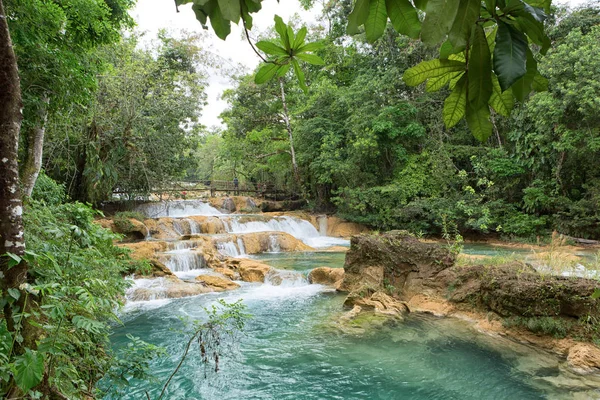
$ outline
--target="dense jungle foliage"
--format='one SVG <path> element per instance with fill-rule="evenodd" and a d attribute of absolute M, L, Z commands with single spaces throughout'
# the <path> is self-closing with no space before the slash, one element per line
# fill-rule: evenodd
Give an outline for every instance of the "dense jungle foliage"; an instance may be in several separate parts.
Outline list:
<path fill-rule="evenodd" d="M 547 54 L 534 53 L 541 73 L 548 79 L 548 90 L 530 95 L 510 112 L 510 107 L 492 114 L 493 135 L 481 144 L 463 121 L 447 130 L 441 116 L 449 91 L 431 80 L 426 86 L 408 87 L 402 79 L 407 69 L 439 55 L 439 49 L 398 34 L 389 24 L 374 44 L 370 44 L 371 31 L 348 37 L 346 27 L 352 6 L 349 0 L 329 2 L 324 9 L 325 28 L 296 31 L 308 43 L 320 42 L 304 52 L 302 69 L 278 68 L 279 78 L 257 86 L 255 75 L 236 76 L 236 87 L 223 94 L 230 106 L 222 115 L 225 128 L 207 128 L 198 123 L 205 102 L 208 70 L 219 66 L 203 48 L 202 35 L 161 32 L 152 40 L 132 30 L 131 0 L 44 1 L 7 0 L 3 2 L 18 64 L 24 105 L 19 158 L 23 176 L 31 176 L 30 155 L 43 143 L 43 169 L 30 196 L 25 196 L 24 217 L 27 253 L 2 255 L 2 318 L 0 324 L 0 394 L 34 398 L 88 398 L 121 388 L 97 386 L 104 376 L 123 386 L 131 379 L 145 379 L 148 360 L 162 351 L 136 339 L 119 355 L 110 352 L 108 338 L 127 285 L 124 275 L 148 267 L 132 261 L 125 250 L 112 244 L 118 237 L 93 222 L 99 215 L 91 206 L 111 199 L 115 191 L 131 198 L 147 195 L 165 183 L 192 178 L 204 180 L 237 178 L 250 183 L 270 182 L 285 185 L 306 197 L 314 211 L 337 212 L 340 216 L 381 229 L 408 229 L 417 234 L 438 235 L 453 227 L 463 233 L 488 233 L 529 238 L 556 230 L 575 237 L 600 238 L 600 173 L 594 164 L 600 154 L 600 80 L 600 6 L 596 3 L 574 10 L 555 9 L 546 31 L 553 44 Z M 193 325 L 192 341 L 199 329 L 218 329 L 222 323 L 238 325 L 242 311 L 237 305 L 221 321 L 215 313 L 211 325 Z M 5 271 L 23 268 L 23 285 L 4 285 Z M 259 48 L 267 50 L 277 33 L 267 31 Z M 287 29 L 278 38 L 285 47 Z M 219 36 L 229 31 L 213 26 Z"/>
<path fill-rule="evenodd" d="M 405 85 L 401 77 L 407 68 L 436 55 L 437 50 L 399 35 L 389 26 L 382 40 L 371 46 L 358 36 L 349 41 L 343 28 L 348 5 L 342 2 L 324 10 L 331 26 L 320 35 L 326 47 L 316 53 L 325 60 L 325 66 L 309 66 L 305 72 L 309 88 L 306 94 L 290 79 L 286 80 L 286 94 L 302 186 L 317 211 L 336 211 L 344 217 L 382 229 L 408 229 L 416 233 L 439 235 L 444 227 L 455 227 L 464 234 L 499 234 L 504 236 L 533 238 L 555 230 L 575 237 L 600 238 L 600 177 L 593 165 L 599 155 L 600 129 L 598 114 L 600 84 L 595 71 L 600 70 L 600 17 L 598 4 L 571 11 L 557 10 L 547 32 L 554 45 L 546 55 L 536 54 L 540 71 L 549 81 L 549 90 L 534 94 L 515 107 L 509 117 L 492 114 L 494 135 L 482 144 L 472 137 L 464 120 L 449 130 L 442 123 L 442 110 L 448 91 L 429 83 L 415 88 Z M 227 127 L 224 133 L 204 136 L 198 152 L 203 174 L 224 178 L 238 174 L 248 180 L 294 184 L 279 85 L 277 81 L 257 86 L 251 76 L 241 76 L 236 87 L 224 94 L 231 107 L 221 115 Z"/>

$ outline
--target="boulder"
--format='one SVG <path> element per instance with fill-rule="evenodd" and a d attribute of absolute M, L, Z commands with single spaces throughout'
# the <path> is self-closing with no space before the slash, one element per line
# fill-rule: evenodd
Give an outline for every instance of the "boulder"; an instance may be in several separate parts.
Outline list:
<path fill-rule="evenodd" d="M 214 271 L 223 275 L 227 277 L 232 280 L 240 280 L 241 278 L 239 273 L 232 269 L 228 267 L 216 267 L 215 266 Z"/>
<path fill-rule="evenodd" d="M 308 280 L 311 284 L 315 284 L 332 285 L 340 284 L 343 279 L 344 275 L 344 270 L 341 268 L 318 267 L 312 270 L 311 271 L 308 276 Z"/>
<path fill-rule="evenodd" d="M 264 282 L 267 274 L 271 268 L 269 265 L 261 263 L 256 261 L 242 259 L 244 260 L 239 260 L 238 271 L 243 281 L 250 282 Z"/>
<path fill-rule="evenodd" d="M 224 276 L 212 275 L 200 275 L 196 277 L 196 281 L 200 282 L 210 287 L 215 291 L 223 291 L 236 289 L 240 287 L 240 285 L 232 281 L 228 278 Z"/>
<path fill-rule="evenodd" d="M 228 197 L 227 197 L 222 200 L 221 206 L 221 210 L 228 213 L 232 213 L 236 211 L 237 209 L 235 202 L 232 198 Z"/>
<path fill-rule="evenodd" d="M 349 237 L 363 233 L 370 231 L 366 226 L 356 223 L 346 221 L 334 216 L 328 216 L 327 219 L 327 235 L 334 237 Z"/>
<path fill-rule="evenodd" d="M 256 203 L 253 198 L 248 197 L 247 199 L 246 197 L 246 208 L 249 210 L 254 210 L 258 209 L 258 207 Z"/>
<path fill-rule="evenodd" d="M 145 301 L 157 299 L 178 298 L 193 296 L 200 294 L 213 292 L 213 289 L 200 283 L 183 281 L 174 276 L 168 276 L 170 277 L 158 278 L 148 281 L 152 283 L 147 286 L 132 289 L 128 291 L 128 299 L 134 301 Z"/>
<path fill-rule="evenodd" d="M 254 254 L 276 250 L 279 251 L 289 252 L 300 251 L 308 251 L 315 250 L 290 234 L 283 232 L 255 232 L 237 235 L 231 239 L 233 240 L 242 239 L 246 253 L 249 254 Z"/>
<path fill-rule="evenodd" d="M 577 343 L 569 349 L 567 360 L 569 366 L 576 372 L 583 374 L 597 373 L 600 369 L 600 349 L 595 345 L 588 343 Z"/>
<path fill-rule="evenodd" d="M 174 276 L 173 272 L 161 262 L 157 260 L 152 260 L 150 261 L 152 268 L 150 275 L 154 277 Z"/>

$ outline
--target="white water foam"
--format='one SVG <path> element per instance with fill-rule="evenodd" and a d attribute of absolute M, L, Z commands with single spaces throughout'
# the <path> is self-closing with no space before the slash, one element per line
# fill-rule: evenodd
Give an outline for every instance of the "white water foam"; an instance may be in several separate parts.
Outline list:
<path fill-rule="evenodd" d="M 216 243 L 217 250 L 223 255 L 230 257 L 238 257 L 245 256 L 246 254 L 242 239 L 240 237 L 237 241 L 237 244 L 232 241 L 225 241 Z"/>
<path fill-rule="evenodd" d="M 181 272 L 187 272 L 193 270 L 201 269 L 206 267 L 206 262 L 202 255 L 189 249 L 185 249 L 173 250 L 163 253 L 164 261 L 165 265 L 174 273 Z"/>
<path fill-rule="evenodd" d="M 302 241 L 312 247 L 319 248 L 328 247 L 336 245 L 349 246 L 349 240 L 325 236 L 322 236 L 318 230 L 308 221 L 297 218 L 286 216 L 272 218 L 266 221 L 252 221 L 240 222 L 238 218 L 223 219 L 224 225 L 228 233 L 239 233 L 270 232 L 275 231 L 287 233 Z M 274 253 L 279 250 L 273 249 Z"/>
<path fill-rule="evenodd" d="M 179 218 L 193 216 L 207 216 L 224 215 L 221 212 L 207 203 L 199 200 L 174 200 L 174 201 L 146 203 L 136 207 L 135 211 L 138 211 L 151 218 L 166 217 L 174 217 Z"/>

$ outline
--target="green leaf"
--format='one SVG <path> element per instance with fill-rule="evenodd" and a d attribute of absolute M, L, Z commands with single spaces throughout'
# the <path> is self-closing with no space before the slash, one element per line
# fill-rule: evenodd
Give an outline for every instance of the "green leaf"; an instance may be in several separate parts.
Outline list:
<path fill-rule="evenodd" d="M 438 91 L 448 84 L 451 80 L 455 78 L 463 72 L 455 72 L 453 73 L 448 73 L 435 78 L 431 78 L 427 80 L 426 89 L 427 92 L 434 92 Z"/>
<path fill-rule="evenodd" d="M 449 33 L 448 38 L 453 47 L 464 47 L 471 35 L 472 29 L 480 14 L 481 4 L 481 0 L 460 0 L 460 4 L 458 9 L 457 14 Z"/>
<path fill-rule="evenodd" d="M 312 54 L 303 53 L 299 53 L 294 56 L 294 57 L 314 65 L 323 65 L 325 64 L 323 60 L 319 56 Z"/>
<path fill-rule="evenodd" d="M 514 105 L 514 99 L 512 91 L 510 88 L 504 91 L 501 88 L 498 79 L 495 75 L 492 75 L 493 88 L 493 92 L 490 98 L 489 103 L 492 108 L 499 114 L 508 118 Z"/>
<path fill-rule="evenodd" d="M 25 353 L 16 357 L 14 365 L 15 370 L 14 375 L 15 382 L 20 389 L 25 393 L 27 392 L 41 382 L 43 376 L 44 366 L 44 359 L 41 354 L 26 347 Z"/>
<path fill-rule="evenodd" d="M 544 25 L 528 12 L 524 10 L 516 13 L 518 16 L 515 20 L 521 31 L 527 35 L 532 41 L 541 47 L 540 52 L 541 54 L 545 54 L 550 47 L 551 43 L 545 32 Z"/>
<path fill-rule="evenodd" d="M 541 23 L 543 23 L 547 18 L 547 16 L 544 11 L 540 8 L 532 6 L 526 3 L 523 3 L 524 8 L 524 12 L 525 11 L 531 15 L 535 20 Z"/>
<path fill-rule="evenodd" d="M 534 78 L 537 73 L 537 63 L 534 58 L 532 52 L 528 48 L 527 53 L 527 63 L 526 65 L 527 71 L 525 75 L 513 84 L 512 89 L 514 95 L 520 102 L 524 101 L 531 91 Z"/>
<path fill-rule="evenodd" d="M 385 1 L 387 13 L 395 30 L 399 33 L 415 39 L 419 37 L 421 26 L 421 24 L 416 10 L 408 0 L 387 0 Z"/>
<path fill-rule="evenodd" d="M 485 33 L 482 26 L 478 25 L 474 28 L 473 41 L 468 64 L 468 103 L 475 109 L 479 109 L 487 106 L 488 102 L 493 90 L 491 77 L 492 71 L 491 60 L 491 56 Z"/>
<path fill-rule="evenodd" d="M 305 45 L 299 48 L 296 53 L 303 52 L 314 52 L 314 51 L 322 49 L 324 46 L 323 42 L 319 41 L 315 41 L 317 42 L 312 42 Z"/>
<path fill-rule="evenodd" d="M 416 86 L 422 83 L 427 79 L 441 76 L 447 73 L 463 71 L 465 70 L 465 63 L 459 61 L 434 59 L 432 60 L 424 61 L 413 67 L 406 70 L 403 75 L 403 79 L 406 84 L 410 86 Z"/>
<path fill-rule="evenodd" d="M 550 13 L 551 9 L 551 0 L 527 0 L 526 3 L 534 7 L 540 8 L 544 10 L 546 13 Z"/>
<path fill-rule="evenodd" d="M 288 52 L 291 48 L 289 40 L 287 33 L 287 27 L 285 23 L 283 22 L 282 18 L 275 14 L 274 18 L 275 24 L 275 28 L 280 37 L 280 41 Z"/>
<path fill-rule="evenodd" d="M 19 290 L 16 288 L 8 288 L 7 290 L 9 295 L 15 300 L 19 300 L 21 294 Z"/>
<path fill-rule="evenodd" d="M 21 257 L 15 254 L 8 252 L 3 256 L 8 257 L 7 266 L 9 269 L 21 263 L 22 259 Z"/>
<path fill-rule="evenodd" d="M 298 33 L 294 41 L 293 47 L 294 49 L 298 49 L 303 45 L 305 37 L 306 37 L 307 33 L 307 29 L 306 27 L 302 27 L 298 32 Z"/>
<path fill-rule="evenodd" d="M 206 26 L 207 20 L 207 15 L 200 5 L 199 5 L 195 3 L 192 6 L 192 10 L 194 11 L 196 19 L 199 21 L 204 29 L 208 29 L 207 24 Z"/>
<path fill-rule="evenodd" d="M 415 7 L 422 11 L 426 11 L 428 0 L 413 0 Z"/>
<path fill-rule="evenodd" d="M 511 86 L 526 73 L 526 64 L 528 44 L 525 35 L 511 26 L 501 21 L 498 21 L 498 31 L 496 37 L 496 45 L 494 51 L 494 71 L 498 77 L 498 80 L 502 91 L 507 90 Z"/>
<path fill-rule="evenodd" d="M 370 0 L 369 9 L 369 13 L 367 18 L 364 24 L 365 28 L 366 37 L 369 42 L 373 42 L 383 35 L 386 27 L 387 21 L 387 15 L 385 3 L 385 0 Z"/>
<path fill-rule="evenodd" d="M 434 45 L 443 41 L 451 28 L 458 11 L 460 0 L 428 0 L 425 18 L 422 25 L 421 38 L 424 43 L 428 45 Z"/>
<path fill-rule="evenodd" d="M 446 40 L 442 45 L 440 48 L 440 59 L 447 59 L 453 54 L 455 54 L 464 51 L 466 46 L 456 47 L 454 47 L 450 41 Z"/>
<path fill-rule="evenodd" d="M 289 70 L 291 66 L 290 62 L 286 64 L 282 65 L 278 68 L 277 73 L 277 77 L 283 77 Z"/>
<path fill-rule="evenodd" d="M 594 289 L 594 291 L 591 296 L 592 299 L 599 299 L 600 297 L 600 290 L 599 288 L 595 288 L 597 289 Z"/>
<path fill-rule="evenodd" d="M 254 80 L 256 84 L 261 84 L 266 82 L 269 80 L 274 76 L 277 71 L 279 67 L 279 65 L 272 63 L 267 63 L 260 68 L 256 75 Z"/>
<path fill-rule="evenodd" d="M 479 108 L 474 108 L 471 104 L 467 104 L 466 111 L 466 116 L 467 124 L 474 137 L 483 143 L 491 136 L 493 127 L 490 121 L 490 112 L 487 104 Z"/>
<path fill-rule="evenodd" d="M 262 51 L 268 54 L 273 55 L 278 55 L 289 56 L 285 49 L 271 42 L 265 41 L 260 41 L 256 43 L 256 47 L 260 49 Z"/>
<path fill-rule="evenodd" d="M 217 0 L 220 11 L 224 19 L 231 21 L 237 24 L 239 21 L 241 13 L 240 0 Z"/>
<path fill-rule="evenodd" d="M 357 0 L 355 4 L 354 8 L 348 17 L 348 21 L 347 32 L 350 36 L 359 33 L 359 26 L 363 25 L 366 21 L 369 14 L 369 0 Z"/>
<path fill-rule="evenodd" d="M 548 91 L 548 86 L 549 84 L 548 79 L 543 76 L 542 76 L 538 71 L 534 77 L 532 84 L 532 89 L 538 92 Z"/>
<path fill-rule="evenodd" d="M 463 117 L 466 111 L 467 93 L 467 83 L 466 75 L 459 79 L 450 95 L 444 100 L 443 119 L 446 126 L 449 129 L 456 125 Z"/>
<path fill-rule="evenodd" d="M 206 4 L 205 9 L 207 10 L 211 25 L 216 34 L 220 39 L 225 40 L 231 31 L 230 21 L 223 18 L 221 13 L 220 8 L 216 2 L 216 0 L 213 0 Z"/>
<path fill-rule="evenodd" d="M 300 67 L 298 63 L 295 59 L 292 59 L 292 63 L 294 70 L 295 73 L 299 81 L 300 86 L 305 93 L 309 90 L 308 89 L 306 85 L 305 80 L 304 74 Z"/>

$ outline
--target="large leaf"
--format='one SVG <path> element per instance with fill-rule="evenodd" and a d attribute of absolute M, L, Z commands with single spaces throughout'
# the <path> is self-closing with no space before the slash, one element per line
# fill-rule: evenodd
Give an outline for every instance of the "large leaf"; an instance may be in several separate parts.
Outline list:
<path fill-rule="evenodd" d="M 267 63 L 261 67 L 255 77 L 255 83 L 260 84 L 264 83 L 271 79 L 275 74 L 277 71 L 279 67 L 279 65 L 272 63 Z"/>
<path fill-rule="evenodd" d="M 426 92 L 434 92 L 438 91 L 448 84 L 451 80 L 455 78 L 463 72 L 455 72 L 453 73 L 449 73 L 442 75 L 438 77 L 428 79 L 426 85 Z"/>
<path fill-rule="evenodd" d="M 240 0 L 217 0 L 223 18 L 238 24 L 240 17 L 241 13 Z"/>
<path fill-rule="evenodd" d="M 219 7 L 216 0 L 212 0 L 205 5 L 205 9 L 210 19 L 211 25 L 216 34 L 220 39 L 225 40 L 231 31 L 230 21 L 225 19 L 222 15 Z"/>
<path fill-rule="evenodd" d="M 447 73 L 457 72 L 465 70 L 465 63 L 459 61 L 434 59 L 432 60 L 424 61 L 413 67 L 406 70 L 403 75 L 403 79 L 408 86 L 415 86 L 421 84 L 427 79 L 441 76 Z"/>
<path fill-rule="evenodd" d="M 471 104 L 467 104 L 466 111 L 466 116 L 467 124 L 474 137 L 483 143 L 491 136 L 493 127 L 490 121 L 490 111 L 488 105 L 478 108 L 474 108 Z"/>
<path fill-rule="evenodd" d="M 271 42 L 265 41 L 260 41 L 256 43 L 256 47 L 263 51 L 264 52 L 271 55 L 279 55 L 286 56 L 290 55 L 286 52 L 286 50 L 279 46 Z"/>
<path fill-rule="evenodd" d="M 277 77 L 283 77 L 289 70 L 291 66 L 290 62 L 286 64 L 282 65 L 278 68 L 277 73 Z"/>
<path fill-rule="evenodd" d="M 311 54 L 303 53 L 299 53 L 295 55 L 296 58 L 314 65 L 324 65 L 324 60 L 319 57 L 315 55 Z"/>
<path fill-rule="evenodd" d="M 464 47 L 470 37 L 472 29 L 480 14 L 481 2 L 480 0 L 460 0 L 458 11 L 448 36 L 448 38 L 453 47 Z"/>
<path fill-rule="evenodd" d="M 448 129 L 454 126 L 462 119 L 466 112 L 467 94 L 467 83 L 466 76 L 459 79 L 450 95 L 444 100 L 443 117 L 444 123 Z"/>
<path fill-rule="evenodd" d="M 548 79 L 543 76 L 538 72 L 537 72 L 534 77 L 532 84 L 532 87 L 534 91 L 541 92 L 546 91 L 548 90 L 548 86 L 549 84 Z"/>
<path fill-rule="evenodd" d="M 497 78 L 495 75 L 492 75 L 493 88 L 493 92 L 490 98 L 489 103 L 492 108 L 499 114 L 508 118 L 514 105 L 514 99 L 512 91 L 510 88 L 504 91 L 501 88 Z"/>
<path fill-rule="evenodd" d="M 298 63 L 295 59 L 291 60 L 294 70 L 294 71 L 299 81 L 299 84 L 302 90 L 306 93 L 308 90 L 307 86 L 306 86 L 304 74 Z"/>
<path fill-rule="evenodd" d="M 413 0 L 414 5 L 420 10 L 422 11 L 426 11 L 428 0 Z"/>
<path fill-rule="evenodd" d="M 460 0 L 429 0 L 427 4 L 425 18 L 422 25 L 421 38 L 424 43 L 430 45 L 434 45 L 443 41 L 451 28 L 459 7 Z"/>
<path fill-rule="evenodd" d="M 400 33 L 408 36 L 412 38 L 418 38 L 420 33 L 421 24 L 416 10 L 408 0 L 387 0 L 385 1 L 387 13 L 395 30 Z"/>
<path fill-rule="evenodd" d="M 298 52 L 312 52 L 323 48 L 324 46 L 323 42 L 319 41 L 315 42 L 312 42 L 305 45 L 301 47 L 296 51 Z"/>
<path fill-rule="evenodd" d="M 540 53 L 545 54 L 550 47 L 551 43 L 550 40 L 546 34 L 543 23 L 539 21 L 531 14 L 525 10 L 515 13 L 519 16 L 515 20 L 521 31 L 527 35 L 533 42 L 540 46 L 541 46 Z"/>
<path fill-rule="evenodd" d="M 365 28 L 366 37 L 369 42 L 373 42 L 383 35 L 386 27 L 387 21 L 387 14 L 386 9 L 385 0 L 370 0 L 369 7 L 369 13 L 367 18 L 364 24 Z"/>
<path fill-rule="evenodd" d="M 444 60 L 449 58 L 451 55 L 464 51 L 466 46 L 464 46 L 454 47 L 450 41 L 448 40 L 447 40 L 441 45 L 440 50 L 440 54 L 439 58 Z"/>
<path fill-rule="evenodd" d="M 347 32 L 350 36 L 359 33 L 359 26 L 365 23 L 369 14 L 369 0 L 357 0 L 355 4 L 354 8 L 348 17 L 348 21 Z"/>
<path fill-rule="evenodd" d="M 294 41 L 293 48 L 296 49 L 300 48 L 304 43 L 304 40 L 307 34 L 307 29 L 306 27 L 302 27 L 298 32 L 298 33 Z"/>
<path fill-rule="evenodd" d="M 275 14 L 274 18 L 275 24 L 275 28 L 280 37 L 281 42 L 284 46 L 287 51 L 291 50 L 291 45 L 288 37 L 286 24 L 283 22 L 282 18 Z"/>
<path fill-rule="evenodd" d="M 44 359 L 42 355 L 37 352 L 26 348 L 25 353 L 22 354 L 16 357 L 14 378 L 17 385 L 25 394 L 32 388 L 41 382 L 44 369 Z"/>
<path fill-rule="evenodd" d="M 468 102 L 475 110 L 487 106 L 488 102 L 493 90 L 491 77 L 492 71 L 491 60 L 491 56 L 485 33 L 483 29 L 480 25 L 475 25 L 471 50 L 468 63 Z"/>
<path fill-rule="evenodd" d="M 535 76 L 537 72 L 537 63 L 534 58 L 532 53 L 528 48 L 527 53 L 527 63 L 526 65 L 527 71 L 525 75 L 513 84 L 512 89 L 514 95 L 520 102 L 524 101 L 531 91 Z"/>
<path fill-rule="evenodd" d="M 494 70 L 497 76 L 502 91 L 506 90 L 511 86 L 526 73 L 526 65 L 528 44 L 525 35 L 511 26 L 501 21 L 498 21 L 498 31 L 496 37 L 496 45 L 494 51 Z"/>

